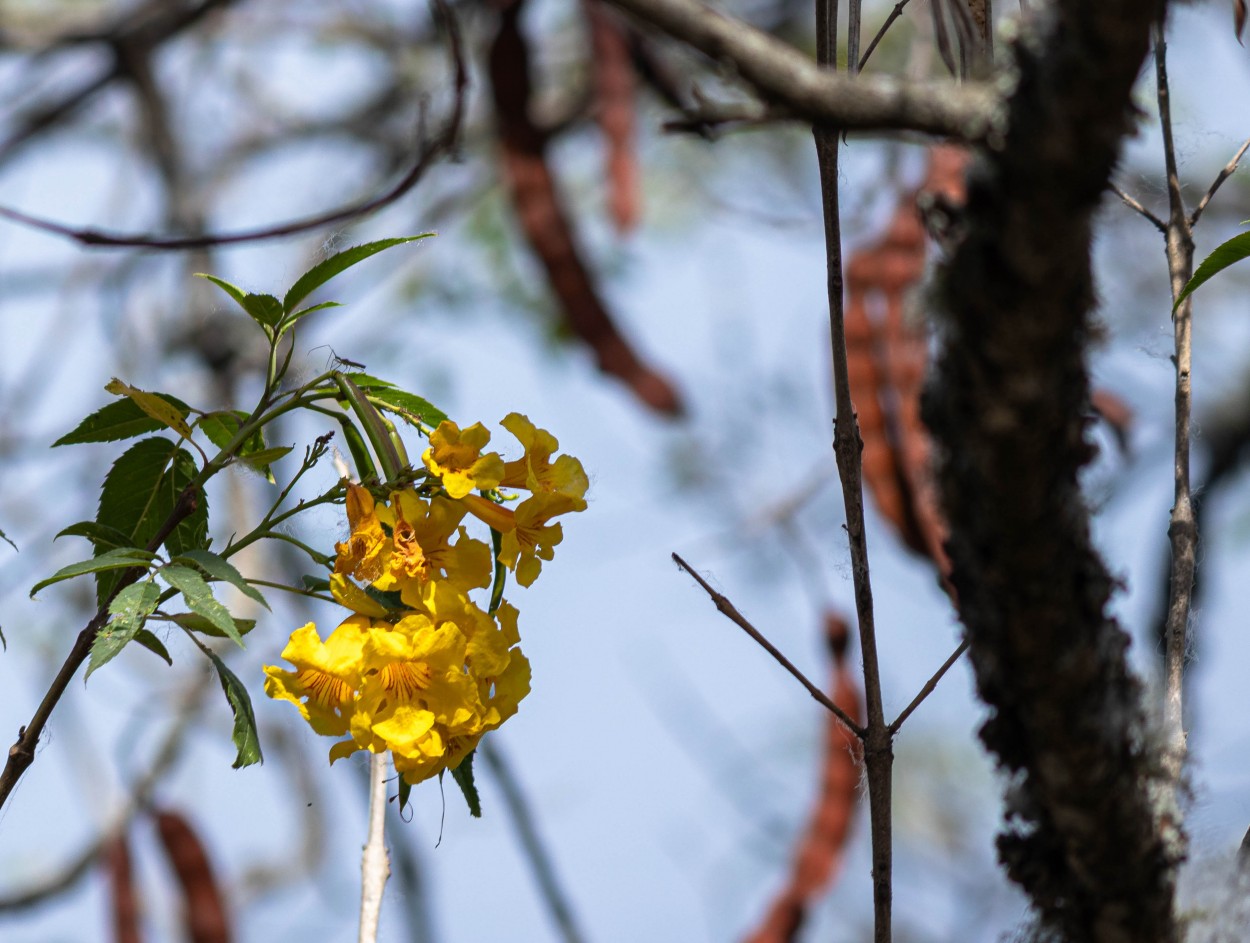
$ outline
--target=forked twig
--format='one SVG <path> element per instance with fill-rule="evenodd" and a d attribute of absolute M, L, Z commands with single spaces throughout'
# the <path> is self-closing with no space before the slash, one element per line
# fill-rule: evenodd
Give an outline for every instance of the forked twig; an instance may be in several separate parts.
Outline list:
<path fill-rule="evenodd" d="M 895 734 L 901 726 L 915 710 L 932 692 L 945 674 L 969 648 L 969 643 L 966 638 L 929 679 L 909 704 L 889 726 L 891 735 Z"/>
<path fill-rule="evenodd" d="M 868 60 L 893 24 L 900 18 L 904 9 L 911 0 L 899 0 L 864 52 L 858 63 L 858 70 L 862 71 Z"/>
<path fill-rule="evenodd" d="M 709 596 L 718 610 L 741 628 L 795 678 L 799 681 L 812 697 L 833 714 L 852 732 L 863 740 L 866 731 L 831 700 L 827 694 L 809 680 L 804 674 L 740 613 L 728 598 L 714 589 L 675 551 L 671 555 L 676 564 L 693 577 Z"/>
<path fill-rule="evenodd" d="M 1167 224 L 1137 200 L 1128 194 L 1115 184 L 1111 183 L 1109 188 L 1129 207 L 1151 223 L 1162 233 L 1167 234 Z"/>
<path fill-rule="evenodd" d="M 1237 169 L 1240 161 L 1250 147 L 1250 139 L 1247 139 L 1216 177 L 1206 193 L 1195 207 L 1189 216 L 1188 223 L 1191 229 L 1195 226 L 1204 211 L 1220 187 Z"/>

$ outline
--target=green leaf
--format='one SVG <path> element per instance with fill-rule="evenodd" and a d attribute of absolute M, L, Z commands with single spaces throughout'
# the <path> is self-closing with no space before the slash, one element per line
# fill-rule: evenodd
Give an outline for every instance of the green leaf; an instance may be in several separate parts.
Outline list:
<path fill-rule="evenodd" d="M 394 388 L 395 384 L 362 372 L 349 372 L 344 375 L 363 390 L 369 391 Z"/>
<path fill-rule="evenodd" d="M 291 452 L 294 448 L 290 446 L 276 446 L 254 452 L 244 454 L 240 457 L 245 463 L 259 471 L 266 471 L 271 463 L 278 460 Z M 267 478 L 272 482 L 273 478 L 271 474 Z"/>
<path fill-rule="evenodd" d="M 158 430 L 163 423 L 153 418 L 130 398 L 107 405 L 88 416 L 73 430 L 54 442 L 53 447 L 82 443 L 112 441 L 128 438 Z M 176 410 L 183 418 L 190 414 L 190 408 L 182 401 L 166 394 L 151 394 L 163 400 Z"/>
<path fill-rule="evenodd" d="M 146 551 L 135 547 L 125 547 L 105 551 L 92 559 L 72 564 L 62 568 L 52 575 L 36 584 L 30 591 L 31 598 L 40 590 L 49 585 L 78 576 L 90 573 L 104 573 L 109 571 L 124 570 L 137 566 L 147 568 L 154 556 Z"/>
<path fill-rule="evenodd" d="M 233 617 L 225 606 L 212 595 L 211 589 L 197 571 L 188 567 L 171 564 L 160 568 L 156 573 L 171 586 L 180 591 L 189 608 L 206 619 L 226 636 L 236 642 L 240 647 L 245 647 Z"/>
<path fill-rule="evenodd" d="M 402 390 L 386 388 L 367 390 L 368 400 L 379 408 L 394 413 L 411 425 L 418 427 L 423 425 L 434 428 L 448 418 L 446 414 L 423 398 Z"/>
<path fill-rule="evenodd" d="M 279 329 L 284 332 L 308 315 L 317 311 L 324 309 L 342 306 L 339 302 L 328 301 L 301 309 L 286 316 L 282 319 Z"/>
<path fill-rule="evenodd" d="M 316 265 L 299 278 L 287 293 L 282 302 L 282 307 L 285 312 L 290 312 L 313 291 L 340 273 L 369 257 L 388 248 L 429 237 L 435 233 L 424 233 L 419 235 L 381 240 L 352 247 L 329 257 Z"/>
<path fill-rule="evenodd" d="M 301 583 L 305 589 L 314 592 L 329 593 L 331 590 L 331 585 L 326 578 L 306 574 L 301 577 Z"/>
<path fill-rule="evenodd" d="M 132 546 L 142 547 L 148 544 L 175 508 L 179 495 L 198 473 L 194 457 L 166 438 L 153 437 L 136 443 L 114 463 L 104 480 L 96 522 L 123 532 Z M 198 496 L 196 508 L 166 538 L 165 545 L 173 555 L 207 546 L 208 509 L 206 496 L 201 492 Z M 97 597 L 101 603 L 116 583 L 116 575 L 104 573 L 97 580 Z"/>
<path fill-rule="evenodd" d="M 159 587 L 150 579 L 124 587 L 110 603 L 109 611 L 114 617 L 95 637 L 90 652 L 90 659 L 84 678 L 84 683 L 95 670 L 113 659 L 139 632 L 148 616 L 154 611 L 159 601 L 160 593 Z"/>
<path fill-rule="evenodd" d="M 412 788 L 411 784 L 401 774 L 398 779 L 398 800 L 399 810 L 402 814 L 407 808 L 409 801 Z"/>
<path fill-rule="evenodd" d="M 64 536 L 82 536 L 90 541 L 99 548 L 108 549 L 129 547 L 130 538 L 118 529 L 92 521 L 82 521 L 66 527 L 55 536 L 54 540 Z"/>
<path fill-rule="evenodd" d="M 1234 237 L 1217 247 L 1200 265 L 1177 298 L 1172 310 L 1174 314 L 1184 300 L 1205 282 L 1224 269 L 1250 256 L 1250 231 Z"/>
<path fill-rule="evenodd" d="M 212 578 L 228 583 L 268 610 L 269 606 L 262 594 L 246 580 L 233 564 L 219 555 L 207 550 L 192 550 L 175 558 L 172 562 L 191 561 Z"/>
<path fill-rule="evenodd" d="M 213 412 L 201 417 L 197 424 L 214 445 L 223 449 L 232 442 L 242 425 L 249 417 L 247 413 L 238 410 Z M 262 430 L 258 429 L 250 434 L 236 453 L 238 457 L 265 477 L 272 484 L 276 482 L 268 465 L 290 451 L 290 447 L 267 448 Z"/>
<path fill-rule="evenodd" d="M 220 449 L 224 449 L 234 439 L 243 423 L 249 418 L 248 414 L 237 410 L 230 411 L 215 411 L 201 416 L 196 423 L 210 441 Z M 249 451 L 259 451 L 265 447 L 262 431 L 258 429 L 251 434 L 244 443 L 239 454 L 244 454 Z"/>
<path fill-rule="evenodd" d="M 481 818 L 481 810 L 480 797 L 475 785 L 473 771 L 473 762 L 476 752 L 470 752 L 451 772 L 465 799 L 471 816 L 475 818 Z"/>
<path fill-rule="evenodd" d="M 205 278 L 224 290 L 249 316 L 266 330 L 266 334 L 270 336 L 284 313 L 281 302 L 273 295 L 249 293 L 211 274 L 197 273 L 201 277 Z"/>
<path fill-rule="evenodd" d="M 147 415 L 161 424 L 178 433 L 181 438 L 191 438 L 191 428 L 186 421 L 185 414 L 166 400 L 162 395 L 138 389 L 114 377 L 106 386 L 105 390 L 115 395 L 126 397 L 133 402 Z"/>
<path fill-rule="evenodd" d="M 185 629 L 215 638 L 225 638 L 229 637 L 212 622 L 203 616 L 195 613 L 179 613 L 168 617 L 168 621 L 171 621 Z M 246 635 L 253 630 L 257 620 L 240 618 L 235 618 L 234 622 L 240 635 Z"/>
<path fill-rule="evenodd" d="M 149 630 L 140 628 L 136 634 L 133 641 L 160 657 L 172 667 L 172 658 L 162 641 Z"/>
<path fill-rule="evenodd" d="M 217 655 L 205 647 L 205 652 L 217 670 L 222 687 L 234 715 L 232 738 L 237 750 L 237 756 L 232 766 L 236 769 L 264 762 L 251 701 L 246 688 Z"/>

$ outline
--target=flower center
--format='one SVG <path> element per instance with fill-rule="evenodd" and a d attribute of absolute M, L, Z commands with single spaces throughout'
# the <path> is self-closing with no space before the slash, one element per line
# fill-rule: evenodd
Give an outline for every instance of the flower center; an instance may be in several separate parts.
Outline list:
<path fill-rule="evenodd" d="M 307 693 L 310 699 L 323 708 L 330 710 L 341 709 L 351 701 L 354 693 L 352 687 L 341 679 L 319 669 L 305 668 L 298 673 L 297 680 Z"/>
<path fill-rule="evenodd" d="M 428 665 L 418 662 L 394 662 L 381 669 L 379 679 L 383 688 L 402 702 L 411 700 L 418 694 L 428 688 L 433 673 Z"/>

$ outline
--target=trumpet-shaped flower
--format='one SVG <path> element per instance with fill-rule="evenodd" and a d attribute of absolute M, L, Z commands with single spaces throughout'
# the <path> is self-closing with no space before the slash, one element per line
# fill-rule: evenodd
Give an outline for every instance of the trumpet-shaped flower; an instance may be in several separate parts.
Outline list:
<path fill-rule="evenodd" d="M 379 516 L 392 525 L 392 548 L 387 571 L 373 583 L 379 590 L 389 590 L 398 586 L 403 592 L 414 582 L 418 584 L 415 595 L 419 598 L 422 586 L 434 579 L 444 580 L 464 592 L 489 585 L 491 575 L 490 548 L 483 542 L 470 538 L 460 523 L 468 509 L 458 502 L 437 497 L 428 502 L 409 490 L 392 493 L 390 507 L 379 509 Z M 458 538 L 454 544 L 450 542 L 452 535 Z"/>
<path fill-rule="evenodd" d="M 350 574 L 366 582 L 372 582 L 384 572 L 389 554 L 390 543 L 375 512 L 375 502 L 368 490 L 354 483 L 347 485 L 346 508 L 351 531 L 348 540 L 336 544 L 337 559 L 334 572 Z"/>
<path fill-rule="evenodd" d="M 505 463 L 501 487 L 524 488 L 533 492 L 556 492 L 582 501 L 588 486 L 588 479 L 580 462 L 572 456 L 562 455 L 552 462 L 551 457 L 558 447 L 558 440 L 548 432 L 533 425 L 526 416 L 513 411 L 500 423 L 518 439 L 525 451 L 522 458 Z M 584 502 L 577 510 L 584 509 Z"/>
<path fill-rule="evenodd" d="M 315 731 L 321 735 L 337 736 L 347 732 L 350 726 L 355 696 L 361 684 L 364 634 L 371 621 L 364 616 L 353 616 L 345 620 L 323 643 L 312 622 L 293 632 L 281 657 L 296 667 L 294 672 L 267 665 L 265 689 L 268 696 L 294 703 Z"/>
<path fill-rule="evenodd" d="M 489 490 L 497 487 L 504 473 L 502 458 L 496 453 L 481 454 L 481 449 L 490 441 L 490 433 L 478 422 L 462 431 L 453 421 L 444 420 L 430 436 L 430 447 L 424 451 L 423 462 L 431 473 L 439 476 L 448 495 L 454 499 L 459 499 L 477 489 Z"/>

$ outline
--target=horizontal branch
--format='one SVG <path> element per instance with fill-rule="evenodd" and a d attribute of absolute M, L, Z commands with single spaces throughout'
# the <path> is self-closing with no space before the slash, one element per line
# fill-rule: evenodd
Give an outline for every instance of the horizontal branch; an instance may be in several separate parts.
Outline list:
<path fill-rule="evenodd" d="M 908 81 L 885 76 L 850 76 L 820 69 L 814 61 L 796 49 L 749 24 L 722 14 L 694 0 L 605 0 L 721 63 L 727 64 L 770 101 L 815 122 L 847 130 L 908 129 L 970 142 L 982 141 L 992 129 L 998 98 L 987 84 Z"/>

